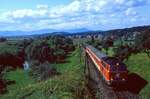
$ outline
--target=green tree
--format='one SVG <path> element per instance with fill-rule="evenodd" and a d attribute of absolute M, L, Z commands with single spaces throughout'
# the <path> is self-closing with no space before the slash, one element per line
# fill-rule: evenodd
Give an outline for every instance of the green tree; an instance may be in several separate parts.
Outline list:
<path fill-rule="evenodd" d="M 144 51 L 148 56 L 149 58 L 150 56 L 150 29 L 149 29 L 147 30 L 146 30 L 142 32 L 141 33 L 136 35 L 135 40 L 135 45 L 137 49 L 137 50 L 142 51 Z"/>

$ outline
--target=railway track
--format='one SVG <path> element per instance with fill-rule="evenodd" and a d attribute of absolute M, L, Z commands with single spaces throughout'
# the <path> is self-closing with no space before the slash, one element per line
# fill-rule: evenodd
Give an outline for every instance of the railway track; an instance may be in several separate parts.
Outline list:
<path fill-rule="evenodd" d="M 141 99 L 137 96 L 139 95 L 136 95 L 128 91 L 125 91 L 121 92 L 115 92 L 115 93 L 117 97 L 117 99 Z"/>

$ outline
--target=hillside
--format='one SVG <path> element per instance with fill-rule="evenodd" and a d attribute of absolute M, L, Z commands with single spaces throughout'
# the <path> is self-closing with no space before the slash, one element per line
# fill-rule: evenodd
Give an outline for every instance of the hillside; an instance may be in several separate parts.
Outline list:
<path fill-rule="evenodd" d="M 124 36 L 126 35 L 127 36 L 133 35 L 135 31 L 136 32 L 140 32 L 145 30 L 150 29 L 150 26 L 139 26 L 135 27 L 127 28 L 122 29 L 118 29 L 106 31 L 103 33 L 112 34 L 110 35 Z"/>
<path fill-rule="evenodd" d="M 1 36 L 4 37 L 8 37 L 23 36 L 35 36 L 40 35 L 40 36 L 44 35 L 42 36 L 47 35 L 53 34 L 57 35 L 55 34 L 60 33 L 62 36 L 65 32 L 67 34 L 78 33 L 92 31 L 85 28 L 78 28 L 76 29 L 67 29 L 63 30 L 62 28 L 62 30 L 48 29 L 42 29 L 34 31 L 20 31 L 22 30 L 14 31 L 0 31 L 0 38 Z"/>
<path fill-rule="evenodd" d="M 58 72 L 59 72 L 62 74 L 41 82 L 37 83 L 36 83 L 28 79 L 32 79 L 25 76 L 28 75 L 24 72 L 20 70 L 15 71 L 17 72 L 12 72 L 7 74 L 7 78 L 11 79 L 16 81 L 16 85 L 10 85 L 9 88 L 10 93 L 6 94 L 1 97 L 0 98 L 3 99 L 19 99 L 23 98 L 28 99 L 48 99 L 46 98 L 55 99 L 75 99 L 79 98 L 86 97 L 86 96 L 83 96 L 83 92 L 86 95 L 85 85 L 84 83 L 83 74 L 84 76 L 83 68 L 84 70 L 83 62 L 80 62 L 80 51 L 78 47 L 69 57 L 69 58 L 66 60 L 71 62 L 63 64 L 58 64 L 56 68 L 57 68 Z M 23 78 L 21 77 L 25 77 L 25 79 L 20 82 L 19 80 Z M 15 87 L 15 91 L 14 89 Z M 86 99 L 88 99 L 87 97 Z"/>

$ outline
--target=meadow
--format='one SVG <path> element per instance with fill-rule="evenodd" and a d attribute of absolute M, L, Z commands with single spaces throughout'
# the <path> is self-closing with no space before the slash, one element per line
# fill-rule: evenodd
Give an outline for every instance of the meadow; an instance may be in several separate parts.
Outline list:
<path fill-rule="evenodd" d="M 19 69 L 15 71 L 7 72 L 4 77 L 17 83 L 8 86 L 8 93 L 0 97 L 2 99 L 75 99 L 80 98 L 88 96 L 83 94 L 85 91 L 84 71 L 84 64 L 80 54 L 80 50 L 77 46 L 77 48 L 73 53 L 68 56 L 67 61 L 66 63 L 60 64 L 56 64 L 56 68 L 60 74 L 61 75 L 57 75 L 45 81 L 37 82 L 34 81 L 33 78 L 30 77 L 27 71 L 24 71 Z"/>
<path fill-rule="evenodd" d="M 148 99 L 150 96 L 150 58 L 144 53 L 140 53 L 135 55 L 130 56 L 128 61 L 125 61 L 126 64 L 128 69 L 130 72 L 131 73 L 135 73 L 139 75 L 144 79 L 147 81 L 147 85 L 141 90 L 139 94 L 140 94 L 141 97 L 143 97 L 143 99 Z"/>

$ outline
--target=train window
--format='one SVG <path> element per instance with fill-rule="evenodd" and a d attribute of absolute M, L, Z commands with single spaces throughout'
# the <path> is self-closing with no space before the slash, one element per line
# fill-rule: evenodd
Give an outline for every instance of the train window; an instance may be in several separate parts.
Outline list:
<path fill-rule="evenodd" d="M 102 60 L 101 63 L 105 68 L 106 66 L 106 65 Z"/>

